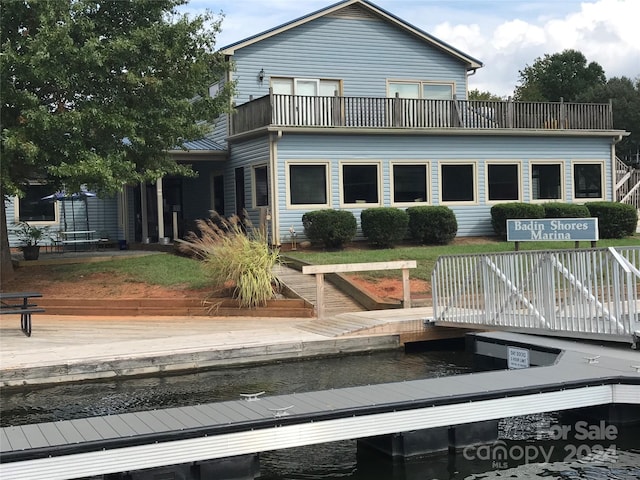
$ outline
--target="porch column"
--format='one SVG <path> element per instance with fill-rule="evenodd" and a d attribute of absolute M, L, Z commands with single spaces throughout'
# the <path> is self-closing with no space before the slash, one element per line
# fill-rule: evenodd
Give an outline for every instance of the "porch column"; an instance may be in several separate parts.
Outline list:
<path fill-rule="evenodd" d="M 143 181 L 140 184 L 141 208 L 141 235 L 143 243 L 148 236 L 149 238 L 148 229 L 147 201 L 147 194 L 146 185 Z"/>
<path fill-rule="evenodd" d="M 164 227 L 164 222 L 163 199 L 163 195 L 162 178 L 159 178 L 156 182 L 156 197 L 157 201 L 158 223 L 158 242 L 160 243 L 165 236 Z"/>

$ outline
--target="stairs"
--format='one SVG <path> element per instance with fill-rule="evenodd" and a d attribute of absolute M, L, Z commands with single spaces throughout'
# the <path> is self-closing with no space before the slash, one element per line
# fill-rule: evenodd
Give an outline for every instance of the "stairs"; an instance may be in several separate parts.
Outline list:
<path fill-rule="evenodd" d="M 615 201 L 631 205 L 640 211 L 640 170 L 627 165 L 618 158 L 616 158 L 616 176 Z"/>

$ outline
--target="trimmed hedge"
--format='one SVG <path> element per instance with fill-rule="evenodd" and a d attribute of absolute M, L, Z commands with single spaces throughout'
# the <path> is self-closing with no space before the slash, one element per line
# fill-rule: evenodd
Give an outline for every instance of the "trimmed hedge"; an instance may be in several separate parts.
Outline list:
<path fill-rule="evenodd" d="M 570 203 L 551 202 L 543 204 L 545 214 L 545 218 L 586 218 L 591 216 L 589 211 L 586 205 Z"/>
<path fill-rule="evenodd" d="M 384 248 L 392 247 L 397 243 L 405 238 L 409 221 L 409 216 L 405 211 L 397 208 L 389 207 L 381 207 L 377 208 L 371 208 L 363 210 L 360 215 L 362 232 L 369 244 Z"/>
<path fill-rule="evenodd" d="M 415 240 L 424 244 L 447 244 L 453 240 L 456 236 L 458 227 L 457 220 L 454 213 L 449 207 L 443 206 L 418 206 L 407 208 L 406 212 L 409 217 L 409 228 L 410 236 Z"/>
<path fill-rule="evenodd" d="M 538 204 L 533 204 L 514 202 L 510 202 L 493 205 L 491 209 L 491 220 L 492 226 L 496 235 L 505 238 L 507 233 L 506 223 L 507 219 L 538 219 L 545 218 L 545 211 L 543 206 Z"/>
<path fill-rule="evenodd" d="M 353 213 L 345 210 L 324 209 L 305 213 L 302 217 L 302 221 L 306 237 L 313 243 L 320 243 L 329 249 L 339 249 L 343 248 L 344 244 L 350 242 L 356 234 L 357 226 L 357 222 Z"/>
<path fill-rule="evenodd" d="M 587 202 L 586 206 L 590 212 L 590 216 L 598 218 L 598 223 L 599 237 L 603 239 L 606 238 L 622 238 L 633 235 L 635 233 L 638 221 L 638 214 L 636 209 L 631 205 L 615 202 Z"/>

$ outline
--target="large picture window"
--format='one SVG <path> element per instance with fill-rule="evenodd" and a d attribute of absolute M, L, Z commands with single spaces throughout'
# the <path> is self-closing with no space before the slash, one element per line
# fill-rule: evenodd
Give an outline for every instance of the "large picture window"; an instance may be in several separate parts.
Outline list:
<path fill-rule="evenodd" d="M 474 202 L 476 198 L 475 195 L 475 164 L 442 164 L 440 169 L 441 175 L 441 202 Z"/>
<path fill-rule="evenodd" d="M 520 199 L 520 190 L 519 185 L 520 181 L 519 164 L 495 164 L 489 163 L 487 166 L 487 197 L 488 201 L 515 201 Z"/>
<path fill-rule="evenodd" d="M 428 182 L 427 175 L 427 164 L 395 164 L 392 166 L 393 178 L 393 196 L 392 201 L 395 203 L 424 202 L 428 202 L 428 193 L 427 186 Z"/>
<path fill-rule="evenodd" d="M 583 199 L 599 199 L 603 198 L 602 164 L 598 163 L 575 163 L 573 167 L 574 171 L 574 198 Z"/>
<path fill-rule="evenodd" d="M 561 164 L 557 163 L 553 164 L 549 163 L 547 164 L 543 163 L 537 164 L 533 163 L 531 167 L 531 196 L 532 200 L 559 200 L 563 198 L 562 191 L 562 172 Z"/>
<path fill-rule="evenodd" d="M 18 199 L 16 217 L 17 221 L 32 222 L 56 222 L 56 213 L 55 202 L 51 201 L 42 200 L 42 198 L 52 194 L 51 186 L 39 184 L 32 184 L 27 187 L 24 197 Z"/>
<path fill-rule="evenodd" d="M 317 165 L 289 165 L 289 181 L 290 203 L 293 205 L 325 205 L 328 203 L 327 194 L 327 166 L 322 164 Z"/>
<path fill-rule="evenodd" d="M 254 177 L 254 185 L 255 205 L 256 207 L 269 206 L 268 184 L 268 171 L 266 166 L 258 166 L 253 169 Z"/>
<path fill-rule="evenodd" d="M 361 203 L 368 204 L 379 204 L 379 166 L 376 164 L 343 164 L 342 170 L 343 204 L 350 204 Z"/>

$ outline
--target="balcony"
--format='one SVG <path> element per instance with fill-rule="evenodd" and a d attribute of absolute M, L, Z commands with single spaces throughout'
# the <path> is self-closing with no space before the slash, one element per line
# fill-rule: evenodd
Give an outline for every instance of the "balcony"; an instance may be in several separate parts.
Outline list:
<path fill-rule="evenodd" d="M 237 106 L 231 120 L 231 133 L 235 135 L 266 126 L 371 129 L 387 129 L 391 128 L 427 130 L 440 129 L 468 129 L 479 130 L 502 129 L 569 130 L 611 130 L 613 125 L 611 104 L 586 104 L 555 102 L 474 101 L 466 100 L 431 100 L 375 97 L 305 96 L 271 94 Z"/>

